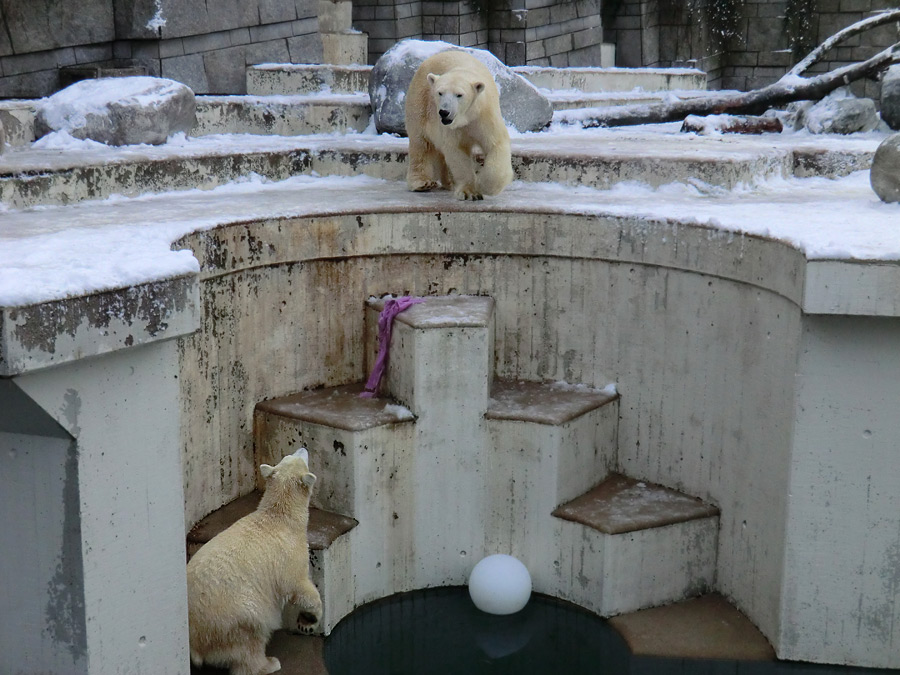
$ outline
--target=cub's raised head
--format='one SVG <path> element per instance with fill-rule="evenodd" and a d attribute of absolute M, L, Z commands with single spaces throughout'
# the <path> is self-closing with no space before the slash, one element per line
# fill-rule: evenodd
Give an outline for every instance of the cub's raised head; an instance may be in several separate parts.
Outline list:
<path fill-rule="evenodd" d="M 465 126 L 469 121 L 468 113 L 479 96 L 485 90 L 485 83 L 472 77 L 471 71 L 463 69 L 452 69 L 440 76 L 429 72 L 427 79 L 431 88 L 432 96 L 442 124 L 454 128 Z"/>
<path fill-rule="evenodd" d="M 272 493 L 273 499 L 277 493 L 281 499 L 290 494 L 297 494 L 302 495 L 302 499 L 308 504 L 317 477 L 309 471 L 308 462 L 308 451 L 304 448 L 300 448 L 295 453 L 285 456 L 275 467 L 264 463 L 260 467 L 260 472 L 266 483 L 264 499 Z"/>

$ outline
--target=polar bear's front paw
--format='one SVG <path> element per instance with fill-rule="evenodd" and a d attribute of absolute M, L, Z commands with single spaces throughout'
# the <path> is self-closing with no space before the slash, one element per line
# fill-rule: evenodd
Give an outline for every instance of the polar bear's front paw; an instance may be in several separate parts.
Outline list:
<path fill-rule="evenodd" d="M 266 675 L 277 672 L 281 669 L 281 665 L 279 659 L 272 657 L 267 657 L 266 664 L 261 672 L 262 674 Z"/>
<path fill-rule="evenodd" d="M 472 187 L 460 187 L 455 190 L 455 195 L 457 199 L 462 200 L 473 200 L 471 201 L 483 200 L 483 195 L 474 188 Z"/>
<path fill-rule="evenodd" d="M 437 189 L 440 185 L 437 181 L 433 180 L 419 179 L 409 181 L 408 185 L 410 190 L 420 192 L 429 191 Z"/>
<path fill-rule="evenodd" d="M 318 628 L 320 620 L 320 617 L 311 612 L 300 611 L 297 620 L 297 628 L 299 632 L 309 635 L 315 633 Z"/>

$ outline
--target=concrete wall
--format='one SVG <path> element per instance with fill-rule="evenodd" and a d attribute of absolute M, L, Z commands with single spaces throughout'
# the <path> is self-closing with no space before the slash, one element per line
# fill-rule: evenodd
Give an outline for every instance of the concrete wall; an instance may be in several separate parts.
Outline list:
<path fill-rule="evenodd" d="M 87 649 L 77 448 L 71 436 L 11 380 L 0 380 L 0 510 L 4 515 L 0 531 L 0 577 L 6 581 L 0 586 L 0 672 L 9 673 L 61 672 L 76 674 L 87 672 Z M 23 626 L 28 630 L 13 631 Z"/>
<path fill-rule="evenodd" d="M 363 310 L 366 297 L 388 293 L 438 294 L 453 292 L 491 295 L 495 300 L 495 370 L 499 376 L 570 381 L 599 386 L 618 381 L 621 394 L 618 465 L 626 473 L 679 488 L 717 503 L 723 512 L 718 571 L 719 585 L 774 639 L 778 631 L 795 360 L 800 326 L 800 254 L 782 245 L 753 239 L 737 240 L 699 228 L 675 228 L 617 219 L 463 213 L 314 218 L 237 227 L 191 236 L 185 242 L 201 258 L 204 308 L 200 332 L 181 341 L 186 526 L 253 487 L 252 410 L 257 401 L 312 387 L 363 380 Z"/>
<path fill-rule="evenodd" d="M 0 486 L 6 517 L 0 536 L 4 552 L 0 559 L 5 581 L 0 620 L 0 670 L 5 673 L 64 672 L 166 674 L 188 674 L 186 585 L 179 433 L 177 351 L 172 339 L 2 380 L 0 396 L 2 463 Z M 30 418 L 40 422 L 40 429 L 10 427 L 10 402 L 27 402 Z M 30 620 L 33 630 L 21 630 L 22 622 Z M 5 629 L 16 629 L 9 643 Z"/>
<path fill-rule="evenodd" d="M 737 26 L 737 36 L 721 45 L 710 40 L 706 16 L 707 0 L 695 3 L 677 3 L 664 0 L 623 0 L 603 24 L 607 40 L 616 44 L 616 65 L 626 67 L 681 65 L 690 60 L 709 74 L 711 88 L 738 89 L 744 90 L 759 87 L 777 80 L 794 62 L 784 17 L 786 0 L 745 0 Z M 866 17 L 873 11 L 897 6 L 893 0 L 818 0 L 812 19 L 811 44 L 818 44 L 842 28 Z M 820 72 L 870 57 L 898 40 L 896 26 L 884 26 L 851 39 L 832 50 L 824 61 L 810 71 Z M 867 81 L 855 85 L 856 94 L 877 97 L 877 82 Z"/>
<path fill-rule="evenodd" d="M 873 667 L 898 668 L 896 656 L 900 642 L 900 489 L 900 420 L 896 414 L 900 393 L 900 318 L 818 317 L 805 318 L 797 381 L 796 422 L 790 478 L 786 562 L 782 610 L 785 617 L 778 642 L 781 658 L 832 663 L 865 662 Z"/>
<path fill-rule="evenodd" d="M 602 36 L 599 0 L 511 0 L 506 8 L 483 15 L 465 0 L 420 0 L 409 2 L 384 3 L 377 0 L 353 0 L 354 25 L 370 35 L 369 62 L 373 63 L 398 40 L 408 38 L 445 41 L 463 46 L 489 49 L 506 65 L 600 66 Z"/>

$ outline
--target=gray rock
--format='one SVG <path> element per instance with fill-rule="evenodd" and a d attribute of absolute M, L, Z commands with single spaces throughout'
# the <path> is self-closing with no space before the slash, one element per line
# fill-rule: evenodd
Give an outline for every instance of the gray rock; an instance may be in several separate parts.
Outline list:
<path fill-rule="evenodd" d="M 889 137 L 880 144 L 875 153 L 870 170 L 870 182 L 873 189 L 883 202 L 900 202 L 900 132 Z"/>
<path fill-rule="evenodd" d="M 421 63 L 431 55 L 449 49 L 461 49 L 472 54 L 484 63 L 494 76 L 500 95 L 501 112 L 505 121 L 519 131 L 538 131 L 548 125 L 552 117 L 552 107 L 547 98 L 525 79 L 512 71 L 489 52 L 483 50 L 457 47 L 447 42 L 407 39 L 399 42 L 381 56 L 373 67 L 369 82 L 369 92 L 376 130 L 380 133 L 396 133 L 405 136 L 405 96 L 414 74 Z"/>
<path fill-rule="evenodd" d="M 838 90 L 821 100 L 806 111 L 806 126 L 809 131 L 816 134 L 828 133 L 847 134 L 864 131 L 871 131 L 877 128 L 880 122 L 875 102 L 868 98 L 857 98 L 850 96 L 844 90 Z"/>
<path fill-rule="evenodd" d="M 148 144 L 160 144 L 177 131 L 188 133 L 194 125 L 196 116 L 195 96 L 189 87 L 172 80 L 143 77 L 105 78 L 82 80 L 44 100 L 38 108 L 34 124 L 37 138 L 54 131 L 65 131 L 78 139 L 88 139 L 111 145 Z"/>
<path fill-rule="evenodd" d="M 881 112 L 881 118 L 891 129 L 900 130 L 900 65 L 896 65 L 887 69 L 882 79 L 880 100 Z"/>

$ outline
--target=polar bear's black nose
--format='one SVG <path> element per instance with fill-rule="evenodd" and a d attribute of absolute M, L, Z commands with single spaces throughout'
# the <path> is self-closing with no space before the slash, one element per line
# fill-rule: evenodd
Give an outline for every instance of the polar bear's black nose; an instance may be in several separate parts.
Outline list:
<path fill-rule="evenodd" d="M 451 113 L 447 110 L 442 109 L 438 111 L 442 119 L 446 119 L 450 114 Z"/>

